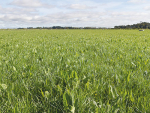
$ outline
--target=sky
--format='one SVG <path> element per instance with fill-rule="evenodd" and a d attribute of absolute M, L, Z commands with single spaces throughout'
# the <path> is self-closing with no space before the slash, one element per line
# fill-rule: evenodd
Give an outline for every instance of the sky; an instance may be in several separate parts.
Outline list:
<path fill-rule="evenodd" d="M 138 23 L 143 22 L 150 22 L 150 0 L 0 0 L 0 28 L 13 28 L 24 27 L 22 28 L 31 27 L 44 27 L 61 26 L 66 27 L 64 26 L 83 27 L 104 27 L 113 28 L 114 26 L 121 25 L 129 25 Z"/>

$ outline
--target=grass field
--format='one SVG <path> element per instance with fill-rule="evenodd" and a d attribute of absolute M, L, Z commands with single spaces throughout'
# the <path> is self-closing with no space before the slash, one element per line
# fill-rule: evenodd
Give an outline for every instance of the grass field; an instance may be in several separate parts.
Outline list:
<path fill-rule="evenodd" d="M 112 113 L 150 113 L 150 39 L 150 30 L 145 30 L 144 32 L 140 32 L 137 30 L 0 30 L 0 109 L 2 113 L 31 113 L 35 112 L 42 113 L 70 113 L 68 112 L 77 113 L 107 113 L 105 112 Z"/>

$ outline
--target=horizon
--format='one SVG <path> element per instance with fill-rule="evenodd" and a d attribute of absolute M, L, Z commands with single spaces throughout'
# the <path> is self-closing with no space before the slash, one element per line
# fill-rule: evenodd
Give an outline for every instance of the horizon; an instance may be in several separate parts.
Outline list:
<path fill-rule="evenodd" d="M 6 1 L 0 1 L 0 29 L 15 28 L 13 29 L 18 28 L 23 27 L 21 28 L 34 27 L 43 27 L 60 26 L 87 27 L 100 27 L 113 28 L 114 26 L 125 25 L 130 25 L 138 23 L 142 21 L 147 22 L 149 22 L 150 14 L 150 1 L 146 0 L 124 0 L 120 1 L 118 0 L 114 0 L 113 2 L 109 0 L 83 0 L 82 2 L 79 0 L 72 1 L 66 0 L 60 1 L 62 0 L 57 0 L 53 1 L 49 0 L 31 0 L 33 1 L 27 0 L 8 0 Z"/>
<path fill-rule="evenodd" d="M 129 25 L 120 25 L 112 27 L 100 27 L 90 26 L 92 27 L 86 26 L 82 26 L 76 27 L 72 26 L 58 26 L 60 25 L 56 26 L 52 26 L 44 27 L 46 26 L 41 27 L 37 26 L 35 27 L 29 26 L 31 27 L 27 26 L 29 27 L 25 27 L 11 28 L 0 28 L 1 29 L 42 29 L 40 28 L 45 29 L 64 29 L 62 28 L 67 29 L 69 28 L 70 29 L 77 29 L 75 28 L 80 29 L 117 29 L 114 27 L 127 26 L 133 26 L 139 24 L 144 24 L 142 23 L 146 24 L 144 23 L 150 24 L 149 22 L 144 22 L 140 21 L 140 22 L 135 24 Z M 136 28 L 129 28 L 131 29 L 135 29 Z M 58 28 L 53 28 L 53 27 L 57 27 Z M 138 28 L 136 29 L 141 29 L 142 28 Z M 62 27 L 60 28 L 58 27 Z M 124 29 L 123 27 L 122 29 Z M 146 27 L 145 29 L 147 29 Z M 148 26 L 149 28 L 149 25 Z"/>

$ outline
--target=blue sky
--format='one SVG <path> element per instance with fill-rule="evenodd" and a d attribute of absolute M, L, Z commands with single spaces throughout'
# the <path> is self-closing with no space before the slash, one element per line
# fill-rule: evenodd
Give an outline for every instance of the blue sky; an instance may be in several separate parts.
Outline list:
<path fill-rule="evenodd" d="M 150 22 L 150 0 L 96 0 L 72 0 L 74 1 L 68 0 L 4 0 L 6 1 L 1 0 L 0 3 L 0 28 L 8 28 L 29 27 L 45 27 L 58 26 L 56 25 L 63 26 L 85 27 L 91 27 L 89 26 L 98 27 L 113 27 L 116 25 L 125 25 L 138 23 L 141 21 L 146 22 Z"/>

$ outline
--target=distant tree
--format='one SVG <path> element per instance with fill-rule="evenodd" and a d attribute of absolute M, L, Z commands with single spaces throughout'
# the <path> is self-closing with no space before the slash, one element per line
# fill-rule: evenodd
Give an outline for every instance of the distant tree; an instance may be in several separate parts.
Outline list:
<path fill-rule="evenodd" d="M 126 25 L 116 26 L 113 28 L 117 29 L 150 29 L 150 23 L 146 22 L 142 22 L 135 24 L 131 25 L 127 25 L 125 26 Z"/>

